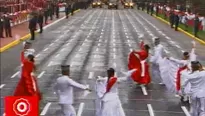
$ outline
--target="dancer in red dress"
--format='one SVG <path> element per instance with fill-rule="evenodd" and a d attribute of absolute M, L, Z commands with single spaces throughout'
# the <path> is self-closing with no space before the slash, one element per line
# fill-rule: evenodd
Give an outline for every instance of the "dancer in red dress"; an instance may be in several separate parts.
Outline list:
<path fill-rule="evenodd" d="M 129 70 L 136 69 L 138 70 L 134 72 L 131 77 L 132 77 L 133 80 L 139 84 L 145 85 L 149 84 L 151 80 L 150 78 L 149 69 L 149 65 L 146 60 L 147 60 L 149 52 L 150 47 L 148 45 L 144 45 L 144 44 L 143 40 L 140 45 L 141 50 L 138 51 L 134 51 L 130 53 L 129 58 L 128 68 Z"/>
<path fill-rule="evenodd" d="M 20 80 L 18 84 L 14 93 L 14 96 L 37 96 L 41 101 L 41 94 L 40 94 L 36 79 L 33 74 L 33 72 L 35 69 L 34 60 L 34 56 L 30 54 L 25 58 L 27 59 L 24 59 L 23 64 L 21 76 Z"/>

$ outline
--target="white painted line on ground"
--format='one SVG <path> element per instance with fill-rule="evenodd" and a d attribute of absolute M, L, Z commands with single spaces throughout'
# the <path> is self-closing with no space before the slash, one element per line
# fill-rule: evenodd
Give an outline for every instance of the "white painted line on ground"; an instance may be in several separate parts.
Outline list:
<path fill-rule="evenodd" d="M 128 38 L 127 42 L 129 43 L 130 41 Z"/>
<path fill-rule="evenodd" d="M 116 68 L 117 67 L 115 62 L 114 61 L 113 66 Z"/>
<path fill-rule="evenodd" d="M 175 45 L 176 47 L 180 49 L 181 47 L 179 45 Z"/>
<path fill-rule="evenodd" d="M 129 38 L 129 36 L 126 36 L 126 38 Z"/>
<path fill-rule="evenodd" d="M 38 54 L 34 57 L 38 57 L 42 54 Z"/>
<path fill-rule="evenodd" d="M 88 79 L 92 79 L 94 75 L 94 72 L 89 72 L 89 74 Z"/>
<path fill-rule="evenodd" d="M 56 58 L 61 54 L 58 54 L 54 57 Z"/>
<path fill-rule="evenodd" d="M 64 19 L 66 18 L 64 17 L 63 17 L 58 20 L 54 21 L 54 22 L 47 25 L 42 28 L 45 29 L 59 22 Z"/>
<path fill-rule="evenodd" d="M 113 58 L 116 59 L 116 55 L 114 54 Z"/>
<path fill-rule="evenodd" d="M 13 78 L 17 76 L 20 72 L 19 70 L 18 72 L 17 72 L 10 77 Z"/>
<path fill-rule="evenodd" d="M 116 49 L 114 47 L 113 52 L 116 52 Z"/>
<path fill-rule="evenodd" d="M 52 43 L 48 46 L 51 46 L 55 43 Z"/>
<path fill-rule="evenodd" d="M 92 67 L 95 67 L 95 62 L 93 62 L 92 65 Z"/>
<path fill-rule="evenodd" d="M 66 48 L 64 48 L 59 52 L 62 52 L 66 50 Z"/>
<path fill-rule="evenodd" d="M 45 71 L 42 71 L 38 76 L 37 78 L 41 78 L 45 73 Z"/>
<path fill-rule="evenodd" d="M 143 94 L 144 95 L 148 95 L 147 91 L 145 86 L 141 86 L 141 87 Z"/>
<path fill-rule="evenodd" d="M 131 47 L 131 44 L 128 44 L 129 47 Z"/>
<path fill-rule="evenodd" d="M 80 103 L 79 110 L 78 108 L 77 116 L 81 116 L 84 108 L 85 103 L 84 105 L 84 103 Z"/>
<path fill-rule="evenodd" d="M 133 50 L 133 49 L 129 49 L 131 53 Z"/>
<path fill-rule="evenodd" d="M 48 110 L 51 105 L 51 102 L 48 102 L 42 111 L 40 115 L 45 115 L 46 114 Z"/>
<path fill-rule="evenodd" d="M 189 112 L 185 106 L 181 106 L 182 109 L 186 116 L 191 116 Z"/>
<path fill-rule="evenodd" d="M 153 109 L 151 104 L 147 104 L 148 109 L 150 116 L 155 116 L 154 113 Z"/>
<path fill-rule="evenodd" d="M 43 50 L 44 52 L 48 50 L 48 48 L 47 48 Z"/>
<path fill-rule="evenodd" d="M 1 90 L 5 85 L 6 84 L 1 84 L 0 87 Z"/>
<path fill-rule="evenodd" d="M 52 65 L 53 65 L 53 61 L 51 61 L 48 65 L 48 67 Z"/>

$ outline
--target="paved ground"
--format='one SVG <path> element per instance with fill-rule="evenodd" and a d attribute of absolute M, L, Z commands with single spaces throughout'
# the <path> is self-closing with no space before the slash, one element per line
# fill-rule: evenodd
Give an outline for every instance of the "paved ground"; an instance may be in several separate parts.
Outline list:
<path fill-rule="evenodd" d="M 46 29 L 42 35 L 38 35 L 36 40 L 33 46 L 38 54 L 36 56 L 36 61 L 38 68 L 38 80 L 40 88 L 43 93 L 43 97 L 44 99 L 41 104 L 41 115 L 50 116 L 56 116 L 55 112 L 59 109 L 56 99 L 56 97 L 53 93 L 52 86 L 60 72 L 58 71 L 60 64 L 71 64 L 71 77 L 78 82 L 89 85 L 93 90 L 95 81 L 94 78 L 99 75 L 105 76 L 105 72 L 108 67 L 115 67 L 118 75 L 122 75 L 119 72 L 127 69 L 127 57 L 129 52 L 133 49 L 139 49 L 138 45 L 139 41 L 138 37 L 142 34 L 144 34 L 144 42 L 151 44 L 152 42 L 152 38 L 156 36 L 160 37 L 162 39 L 162 43 L 165 47 L 168 54 L 175 57 L 180 58 L 182 51 L 190 50 L 190 47 L 192 39 L 178 32 L 176 32 L 170 29 L 164 24 L 143 12 L 135 10 L 118 10 L 96 9 L 94 10 L 82 10 L 70 19 L 62 21 L 53 25 Z M 153 79 L 152 83 L 144 89 L 133 86 L 129 83 L 125 82 L 120 85 L 120 98 L 127 116 L 153 116 L 151 113 L 153 108 L 154 116 L 185 116 L 183 108 L 189 109 L 183 106 L 175 96 L 166 91 L 165 87 L 158 85 L 156 81 Z M 3 96 L 12 95 L 14 89 L 19 79 L 18 76 L 19 65 L 20 51 L 23 45 L 19 45 L 1 54 L 1 111 L 3 115 Z M 95 108 L 95 92 L 89 94 L 79 90 L 75 90 L 75 107 L 78 112 L 80 104 L 84 104 L 84 108 L 81 116 L 94 116 Z M 205 50 L 205 46 L 198 44 L 197 42 L 197 53 L 201 61 L 205 61 L 205 53 L 201 51 Z"/>

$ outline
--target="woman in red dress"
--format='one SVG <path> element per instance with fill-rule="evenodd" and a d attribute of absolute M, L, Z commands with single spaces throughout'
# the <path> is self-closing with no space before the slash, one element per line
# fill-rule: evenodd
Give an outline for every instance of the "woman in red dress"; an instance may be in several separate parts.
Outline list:
<path fill-rule="evenodd" d="M 134 72 L 131 77 L 132 77 L 133 80 L 139 84 L 145 85 L 149 84 L 151 80 L 150 78 L 149 69 L 149 65 L 146 60 L 147 60 L 149 54 L 149 50 L 151 48 L 147 45 L 144 45 L 144 42 L 141 42 L 140 46 L 141 50 L 137 51 L 134 51 L 130 53 L 129 57 L 129 61 L 128 68 L 129 70 L 136 69 L 138 70 Z"/>
<path fill-rule="evenodd" d="M 19 82 L 14 93 L 14 96 L 37 96 L 41 101 L 41 94 L 40 94 L 36 79 L 33 74 L 33 71 L 35 71 L 34 58 L 34 56 L 30 54 L 31 55 L 29 55 L 24 59 L 22 69 L 21 77 Z"/>

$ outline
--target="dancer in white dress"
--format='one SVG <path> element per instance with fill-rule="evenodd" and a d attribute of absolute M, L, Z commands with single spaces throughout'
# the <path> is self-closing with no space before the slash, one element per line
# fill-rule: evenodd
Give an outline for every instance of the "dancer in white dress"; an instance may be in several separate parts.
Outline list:
<path fill-rule="evenodd" d="M 125 77 L 121 77 L 119 78 L 115 77 L 115 70 L 112 68 L 110 68 L 107 72 L 108 76 L 107 78 L 103 78 L 99 77 L 97 80 L 99 81 L 104 80 L 102 81 L 106 80 L 107 84 L 106 82 L 106 91 L 103 96 L 102 99 L 101 111 L 101 115 L 99 116 L 125 116 L 125 114 L 122 107 L 119 97 L 118 92 L 118 83 L 123 82 L 121 81 L 126 81 L 128 77 L 130 77 L 133 72 L 137 70 L 136 69 L 129 71 Z"/>

